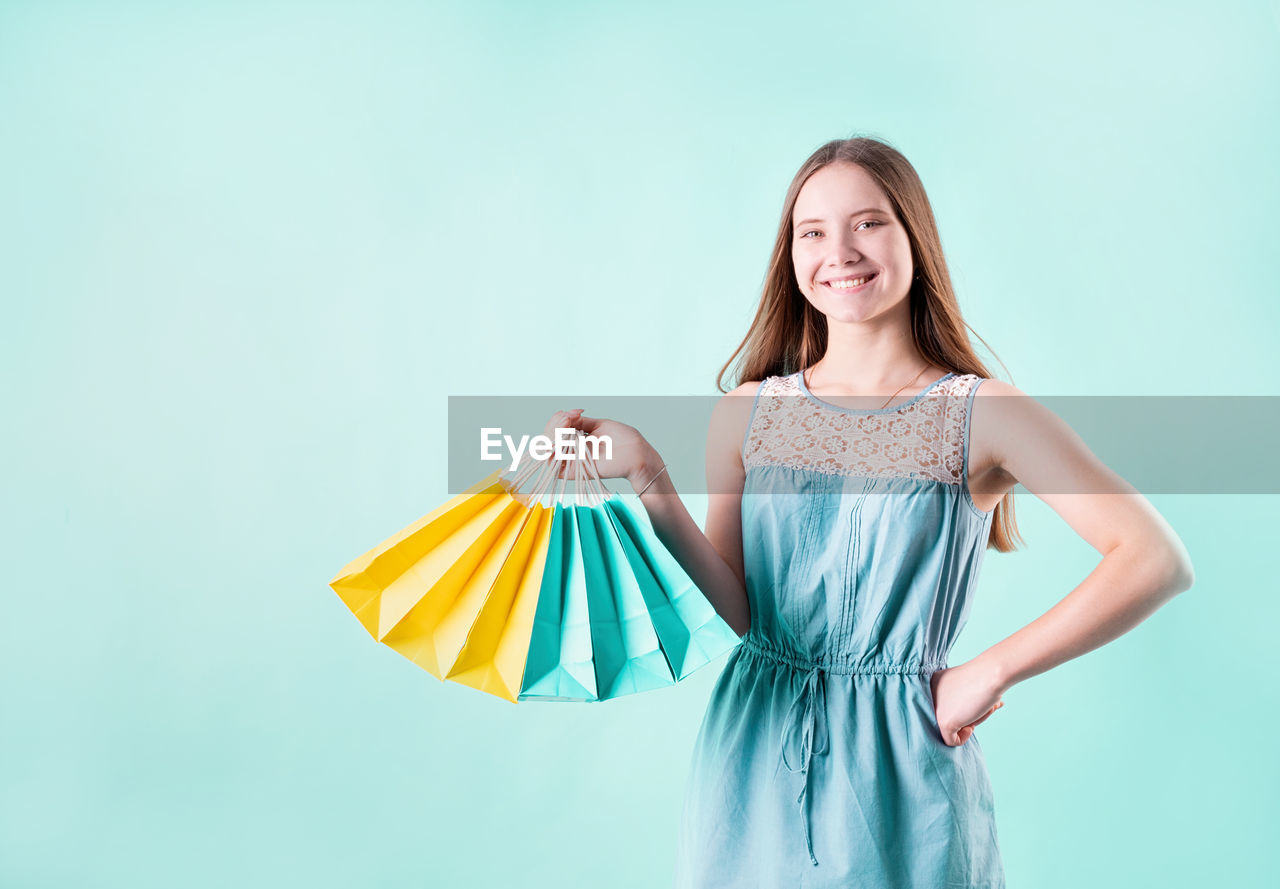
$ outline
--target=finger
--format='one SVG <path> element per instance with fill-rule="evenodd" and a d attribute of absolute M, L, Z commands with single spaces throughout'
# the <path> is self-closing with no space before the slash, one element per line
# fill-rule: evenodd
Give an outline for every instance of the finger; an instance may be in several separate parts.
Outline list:
<path fill-rule="evenodd" d="M 588 434 L 592 434 L 604 420 L 603 418 L 591 417 L 584 414 L 579 414 L 577 418 L 582 429 Z"/>
<path fill-rule="evenodd" d="M 580 437 L 583 433 L 575 419 L 571 418 L 564 418 L 554 423 L 554 425 L 548 428 L 547 434 L 553 437 L 559 434 L 559 430 L 564 429 L 569 430 L 569 447 L 573 447 L 572 443 L 574 434 Z"/>
<path fill-rule="evenodd" d="M 559 428 L 572 427 L 574 418 L 564 411 L 558 411 L 551 415 L 544 427 L 544 433 L 550 436 L 554 436 Z"/>
<path fill-rule="evenodd" d="M 988 710 L 986 714 L 974 723 L 975 726 L 986 720 L 988 718 L 997 710 L 1004 706 L 1003 700 L 1000 700 Z"/>

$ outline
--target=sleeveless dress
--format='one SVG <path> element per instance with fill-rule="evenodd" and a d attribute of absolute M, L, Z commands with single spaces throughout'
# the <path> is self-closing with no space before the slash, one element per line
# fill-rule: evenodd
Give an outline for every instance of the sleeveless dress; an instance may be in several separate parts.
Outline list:
<path fill-rule="evenodd" d="M 743 444 L 742 536 L 751 625 L 717 680 L 695 743 L 677 845 L 676 889 L 838 887 L 889 889 L 1004 889 L 989 777 L 976 731 L 959 747 L 944 744 L 934 713 L 929 677 L 942 667 L 967 618 L 972 590 L 985 553 L 993 513 L 977 510 L 968 489 L 968 437 L 973 398 L 983 377 L 948 373 L 906 402 L 874 411 L 845 408 L 817 399 L 798 373 L 764 380 L 755 398 Z"/>

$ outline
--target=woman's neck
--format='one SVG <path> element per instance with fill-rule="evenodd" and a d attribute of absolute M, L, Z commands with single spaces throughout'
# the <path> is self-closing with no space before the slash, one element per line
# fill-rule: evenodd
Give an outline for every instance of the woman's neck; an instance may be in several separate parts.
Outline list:
<path fill-rule="evenodd" d="M 805 382 L 811 391 L 837 395 L 889 395 L 899 391 L 903 394 L 913 394 L 933 382 L 948 371 L 924 359 L 911 343 L 907 343 L 905 348 L 886 348 L 857 351 L 828 349 L 821 359 L 805 370 Z"/>

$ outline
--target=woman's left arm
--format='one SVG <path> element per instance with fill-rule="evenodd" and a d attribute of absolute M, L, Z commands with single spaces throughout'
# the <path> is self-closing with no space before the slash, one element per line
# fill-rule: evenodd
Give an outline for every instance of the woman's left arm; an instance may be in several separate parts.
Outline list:
<path fill-rule="evenodd" d="M 1048 505 L 1104 557 L 1079 585 L 1043 615 L 976 657 L 1000 691 L 1103 645 L 1135 627 L 1175 595 L 1193 586 L 1194 570 L 1183 542 L 1143 495 L 1101 462 L 1059 416 L 1012 385 L 988 379 L 978 391 L 970 418 L 973 450 L 985 452 L 998 474 L 1017 481 Z"/>

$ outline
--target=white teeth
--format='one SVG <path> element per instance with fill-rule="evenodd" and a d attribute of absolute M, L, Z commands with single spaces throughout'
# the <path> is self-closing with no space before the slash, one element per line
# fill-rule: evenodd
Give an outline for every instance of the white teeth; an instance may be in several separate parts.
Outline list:
<path fill-rule="evenodd" d="M 836 281 L 828 282 L 828 286 L 838 289 L 847 289 L 862 285 L 874 276 L 869 275 L 859 278 L 846 281 Z"/>

